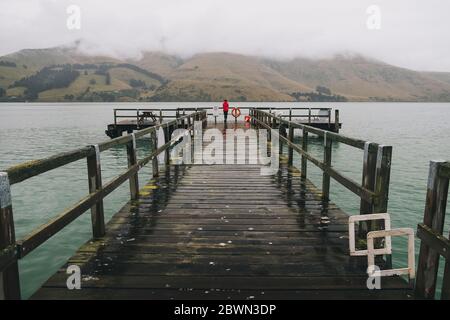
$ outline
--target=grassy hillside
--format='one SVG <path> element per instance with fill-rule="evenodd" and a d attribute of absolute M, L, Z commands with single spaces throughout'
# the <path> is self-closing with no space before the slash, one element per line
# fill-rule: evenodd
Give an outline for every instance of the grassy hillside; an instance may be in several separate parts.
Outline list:
<path fill-rule="evenodd" d="M 145 52 L 139 60 L 121 60 L 109 57 L 84 55 L 73 46 L 47 49 L 25 50 L 0 58 L 0 88 L 6 89 L 6 96 L 0 97 L 0 100 L 25 100 L 37 97 L 37 101 L 216 101 L 226 98 L 233 101 L 293 101 L 297 99 L 317 101 L 342 101 L 346 99 L 353 101 L 450 101 L 450 73 L 420 72 L 397 67 L 378 61 L 358 56 L 337 56 L 331 59 L 316 60 L 301 58 L 285 61 L 228 53 L 211 53 L 199 54 L 187 59 L 158 52 Z M 79 71 L 79 76 L 66 86 L 61 88 L 56 83 L 50 83 L 49 88 L 34 95 L 29 94 L 31 89 L 23 86 L 19 80 L 36 75 L 47 67 L 56 68 L 58 64 Z M 321 91 L 318 87 L 326 87 Z"/>
<path fill-rule="evenodd" d="M 449 84 L 442 81 L 436 77 L 432 77 L 428 74 L 393 66 L 377 61 L 356 56 L 357 57 L 339 57 L 323 60 L 299 59 L 286 62 L 279 62 L 265 59 L 264 63 L 292 80 L 300 82 L 310 86 L 320 84 L 329 88 L 333 91 L 354 100 L 373 100 L 434 101 L 439 95 L 449 93 L 450 89 Z"/>

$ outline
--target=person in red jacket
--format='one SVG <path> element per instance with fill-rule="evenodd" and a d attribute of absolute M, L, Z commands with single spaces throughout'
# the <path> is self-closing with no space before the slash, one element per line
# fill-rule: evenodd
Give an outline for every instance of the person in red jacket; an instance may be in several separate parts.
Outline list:
<path fill-rule="evenodd" d="M 224 121 L 227 122 L 227 118 L 229 107 L 228 101 L 225 99 L 222 106 L 224 115 Z"/>

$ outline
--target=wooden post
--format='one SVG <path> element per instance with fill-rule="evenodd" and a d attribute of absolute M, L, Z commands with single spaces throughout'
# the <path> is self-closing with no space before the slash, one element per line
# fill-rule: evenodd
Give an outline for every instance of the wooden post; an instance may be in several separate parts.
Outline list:
<path fill-rule="evenodd" d="M 265 128 L 266 127 L 262 125 L 265 124 L 266 124 L 266 116 L 261 110 L 261 128 Z"/>
<path fill-rule="evenodd" d="M 140 129 L 139 120 L 139 109 L 136 109 L 136 123 L 137 129 Z"/>
<path fill-rule="evenodd" d="M 324 163 L 327 167 L 331 167 L 332 147 L 332 139 L 328 138 L 327 136 L 327 132 L 325 132 L 324 135 L 324 156 L 323 161 Z M 327 201 L 329 201 L 330 178 L 330 175 L 324 171 L 323 173 L 322 188 L 322 200 Z"/>
<path fill-rule="evenodd" d="M 184 116 L 185 118 L 186 113 L 185 115 L 185 110 L 183 107 L 183 112 L 182 116 L 183 114 L 182 124 L 182 128 L 186 128 L 186 126 L 185 121 L 186 123 Z"/>
<path fill-rule="evenodd" d="M 294 127 L 289 122 L 288 140 L 292 143 L 294 142 Z M 293 149 L 291 145 L 289 145 L 288 148 L 288 165 L 291 166 L 292 166 L 293 162 Z"/>
<path fill-rule="evenodd" d="M 363 168 L 362 177 L 362 181 L 361 185 L 367 189 L 375 192 L 375 177 L 377 157 L 377 151 L 378 144 L 374 143 L 366 142 L 364 148 Z M 360 214 L 369 214 L 373 213 L 373 206 L 371 202 L 368 202 L 361 198 L 360 205 Z M 359 233 L 360 237 L 365 238 L 367 233 L 374 229 L 370 226 L 371 222 L 363 221 L 359 225 Z"/>
<path fill-rule="evenodd" d="M 170 141 L 171 137 L 172 130 L 172 126 L 166 125 L 164 129 L 164 137 L 165 143 L 168 143 Z M 165 164 L 167 167 L 170 163 L 170 148 L 166 148 L 165 153 Z"/>
<path fill-rule="evenodd" d="M 301 160 L 301 178 L 306 179 L 307 177 L 307 159 L 306 157 L 302 155 Z M 302 139 L 302 148 L 306 153 L 308 150 L 308 133 L 305 128 L 303 128 Z"/>
<path fill-rule="evenodd" d="M 159 123 L 161 124 L 163 122 L 163 118 L 162 111 L 160 108 L 159 113 Z"/>
<path fill-rule="evenodd" d="M 128 167 L 132 167 L 133 166 L 137 163 L 136 148 L 136 140 L 134 132 L 130 135 L 132 136 L 132 140 L 126 144 L 127 149 Z M 129 180 L 130 190 L 131 199 L 133 200 L 137 200 L 139 196 L 139 186 L 138 173 L 136 172 L 135 174 L 131 176 Z"/>
<path fill-rule="evenodd" d="M 331 126 L 331 109 L 328 109 L 328 127 L 330 130 Z"/>
<path fill-rule="evenodd" d="M 292 121 L 292 108 L 290 108 L 289 111 L 289 121 Z"/>
<path fill-rule="evenodd" d="M 15 232 L 11 196 L 10 185 L 8 175 L 6 172 L 0 172 L 0 251 L 11 246 L 15 246 L 16 239 L 15 238 Z M 8 299 L 9 300 L 19 300 L 21 297 L 18 264 L 16 259 L 4 269 L 0 271 L 0 300 Z"/>
<path fill-rule="evenodd" d="M 207 126 L 208 117 L 207 112 L 208 111 L 204 110 L 203 117 L 203 128 L 206 128 Z"/>
<path fill-rule="evenodd" d="M 191 126 L 191 116 L 188 116 L 187 119 L 187 127 L 190 128 Z"/>
<path fill-rule="evenodd" d="M 272 126 L 271 128 L 271 120 L 270 113 L 266 115 L 266 123 L 269 127 L 268 132 L 268 137 L 269 141 L 272 141 L 271 136 L 272 138 L 271 130 Z"/>
<path fill-rule="evenodd" d="M 309 108 L 308 111 L 308 123 L 311 124 L 311 108 Z"/>
<path fill-rule="evenodd" d="M 193 115 L 191 120 L 191 115 L 188 119 L 188 122 L 190 127 L 193 126 L 189 130 L 191 137 L 191 159 L 191 160 L 192 165 L 195 161 L 195 122 L 194 116 Z"/>
<path fill-rule="evenodd" d="M 436 161 L 431 161 L 429 171 L 426 200 L 423 223 L 437 233 L 442 234 L 444 226 L 445 213 L 447 201 L 449 185 L 449 179 L 439 175 L 439 167 L 444 162 Z M 436 284 L 439 262 L 439 254 L 422 241 L 420 246 L 415 293 L 418 298 L 423 299 L 433 299 L 435 296 Z"/>
<path fill-rule="evenodd" d="M 152 149 L 152 153 L 157 150 L 158 146 L 157 141 L 157 134 L 156 130 L 153 130 L 150 135 Z M 152 160 L 152 171 L 153 177 L 155 177 L 159 176 L 159 171 L 158 158 L 156 155 Z"/>
<path fill-rule="evenodd" d="M 373 213 L 383 213 L 387 212 L 388 204 L 389 185 L 390 181 L 390 175 L 392 152 L 392 147 L 390 146 L 379 145 L 378 148 L 375 176 L 375 192 L 377 195 L 373 208 Z M 375 229 L 384 229 L 384 221 L 380 220 L 377 220 L 371 223 Z M 392 262 L 392 255 L 386 255 L 386 264 L 387 268 L 391 268 Z"/>
<path fill-rule="evenodd" d="M 375 175 L 376 175 L 375 182 L 375 192 L 378 196 L 374 204 L 373 213 L 383 213 L 387 212 L 390 175 L 392 152 L 392 147 L 390 146 L 379 145 L 378 148 L 376 168 Z"/>
<path fill-rule="evenodd" d="M 94 154 L 87 157 L 88 180 L 89 186 L 89 192 L 94 193 L 102 188 L 102 182 L 101 169 L 100 154 L 99 145 L 93 145 L 92 147 L 94 150 Z M 101 198 L 91 209 L 91 218 L 92 224 L 93 238 L 100 238 L 105 235 L 105 231 L 104 210 L 103 201 Z"/>
<path fill-rule="evenodd" d="M 441 299 L 444 300 L 450 300 L 450 262 L 448 259 L 445 264 L 444 271 L 443 279 L 443 283 L 441 293 Z"/>
<path fill-rule="evenodd" d="M 339 111 L 337 108 L 335 111 L 335 132 L 338 133 L 340 128 L 339 127 Z"/>

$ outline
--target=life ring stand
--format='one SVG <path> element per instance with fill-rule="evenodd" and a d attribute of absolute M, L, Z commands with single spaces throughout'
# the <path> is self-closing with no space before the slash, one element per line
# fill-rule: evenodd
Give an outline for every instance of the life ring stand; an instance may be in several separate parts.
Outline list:
<path fill-rule="evenodd" d="M 232 112 L 231 112 L 233 117 L 238 118 L 241 114 L 241 112 L 239 108 L 234 107 L 232 108 Z"/>

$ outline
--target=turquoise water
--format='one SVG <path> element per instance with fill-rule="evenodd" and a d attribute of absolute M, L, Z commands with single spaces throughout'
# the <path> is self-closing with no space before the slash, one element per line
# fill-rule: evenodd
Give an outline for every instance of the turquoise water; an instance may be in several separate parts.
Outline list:
<path fill-rule="evenodd" d="M 416 227 L 423 217 L 429 159 L 450 160 L 450 104 L 396 103 L 239 103 L 239 106 L 303 107 L 331 107 L 340 109 L 340 116 L 343 126 L 341 133 L 353 137 L 393 146 L 393 153 L 389 207 L 394 227 Z M 178 107 L 211 107 L 214 103 L 167 103 L 77 104 L 0 104 L 0 169 L 26 161 L 40 158 L 89 144 L 97 143 L 109 139 L 103 134 L 107 124 L 112 121 L 112 108 L 119 107 L 173 108 Z M 87 194 L 86 164 L 83 160 L 12 186 L 14 214 L 17 238 L 20 238 Z M 79 246 L 91 237 L 90 214 L 86 213 L 20 262 L 21 284 L 24 299 L 28 297 L 74 253 Z M 341 172 L 357 181 L 361 180 L 363 151 L 340 144 L 333 147 L 333 165 Z M 127 162 L 125 148 L 119 147 L 102 153 L 103 182 L 107 181 L 124 170 Z M 339 206 L 351 214 L 359 214 L 359 199 L 333 181 L 331 187 L 331 197 Z M 128 186 L 125 184 L 105 199 L 105 212 L 108 220 L 128 199 Z M 406 240 L 394 240 L 394 266 L 404 265 L 406 259 Z M 321 172 L 310 163 L 308 175 L 317 185 L 321 186 Z M 321 141 L 312 139 L 311 152 L 318 157 L 322 157 Z M 139 177 L 142 183 L 150 177 L 152 170 L 146 167 Z M 142 141 L 138 146 L 141 157 L 147 148 Z M 449 232 L 450 218 L 447 218 L 445 234 Z"/>

